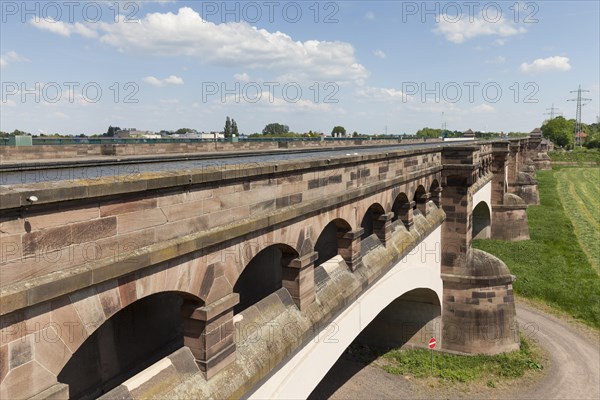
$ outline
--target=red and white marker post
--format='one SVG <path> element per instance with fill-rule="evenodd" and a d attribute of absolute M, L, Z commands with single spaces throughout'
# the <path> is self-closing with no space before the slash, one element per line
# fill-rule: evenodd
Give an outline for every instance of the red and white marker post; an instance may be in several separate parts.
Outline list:
<path fill-rule="evenodd" d="M 431 355 L 431 374 L 433 378 L 433 350 L 435 347 L 437 343 L 436 339 L 432 337 L 429 341 L 428 345 L 430 349 Z"/>

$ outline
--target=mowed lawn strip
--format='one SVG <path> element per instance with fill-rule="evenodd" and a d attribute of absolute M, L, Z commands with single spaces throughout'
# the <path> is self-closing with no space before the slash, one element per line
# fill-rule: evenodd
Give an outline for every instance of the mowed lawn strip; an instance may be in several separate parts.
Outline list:
<path fill-rule="evenodd" d="M 514 284 L 514 291 L 521 296 L 542 300 L 552 306 L 562 310 L 596 328 L 600 328 L 600 277 L 589 261 L 579 242 L 572 223 L 566 214 L 557 189 L 557 174 L 561 169 L 537 172 L 541 205 L 531 206 L 527 209 L 531 241 L 509 242 L 494 240 L 478 240 L 473 242 L 475 247 L 490 253 L 502 259 L 517 278 Z M 573 206 L 570 200 L 565 206 Z"/>
<path fill-rule="evenodd" d="M 600 183 L 600 169 L 596 168 L 564 168 L 556 172 L 558 183 L 558 192 L 566 213 L 574 226 L 575 233 L 582 248 L 586 254 L 590 263 L 597 273 L 600 272 L 600 197 L 598 194 L 598 190 Z"/>

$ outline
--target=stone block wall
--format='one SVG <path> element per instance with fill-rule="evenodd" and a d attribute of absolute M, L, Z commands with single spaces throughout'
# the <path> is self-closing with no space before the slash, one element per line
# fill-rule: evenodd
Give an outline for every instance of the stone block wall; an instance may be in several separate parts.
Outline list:
<path fill-rule="evenodd" d="M 413 175 L 430 174 L 441 168 L 440 154 L 430 150 L 419 154 L 398 153 L 372 160 L 353 157 L 342 160 L 323 160 L 301 165 L 290 162 L 273 165 L 243 165 L 220 169 L 208 169 L 189 174 L 175 173 L 149 173 L 119 181 L 108 178 L 96 180 L 18 186 L 1 193 L 3 215 L 0 219 L 1 242 L 0 275 L 2 287 L 59 271 L 109 258 L 117 262 L 150 245 L 164 242 L 200 231 L 210 230 L 245 219 L 277 212 L 288 207 L 299 206 L 307 202 L 326 198 L 379 181 L 395 179 L 399 182 L 412 179 Z M 34 207 L 15 207 L 32 193 L 40 200 Z M 414 191 L 418 182 L 413 182 L 408 189 Z"/>

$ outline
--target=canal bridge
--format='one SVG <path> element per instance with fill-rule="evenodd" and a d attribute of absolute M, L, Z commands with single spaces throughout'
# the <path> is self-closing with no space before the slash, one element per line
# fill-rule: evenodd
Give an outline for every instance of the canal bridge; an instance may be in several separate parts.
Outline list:
<path fill-rule="evenodd" d="M 270 397 L 301 398 L 308 395 L 353 340 L 384 346 L 423 346 L 435 335 L 443 349 L 459 352 L 492 354 L 519 348 L 512 289 L 513 277 L 501 260 L 471 247 L 472 239 L 527 240 L 526 207 L 538 202 L 534 168 L 547 167 L 537 138 L 444 145 L 380 148 L 343 154 L 327 152 L 292 158 L 156 171 L 102 177 L 0 185 L 0 398 L 143 398 L 155 396 L 191 398 Z"/>

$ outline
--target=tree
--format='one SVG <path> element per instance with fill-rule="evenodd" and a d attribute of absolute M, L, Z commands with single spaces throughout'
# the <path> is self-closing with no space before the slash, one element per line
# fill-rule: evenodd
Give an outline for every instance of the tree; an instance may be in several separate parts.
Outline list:
<path fill-rule="evenodd" d="M 224 134 L 225 138 L 230 138 L 232 135 L 232 124 L 229 116 L 227 116 L 226 119 L 224 130 Z"/>
<path fill-rule="evenodd" d="M 189 128 L 179 128 L 175 133 L 179 135 L 183 135 L 188 133 L 193 132 L 193 129 Z"/>
<path fill-rule="evenodd" d="M 416 134 L 417 137 L 423 137 L 436 138 L 440 137 L 442 133 L 442 129 L 437 129 L 425 127 L 417 131 Z"/>
<path fill-rule="evenodd" d="M 600 148 L 600 123 L 593 123 L 586 126 L 587 140 L 585 146 L 589 148 Z"/>
<path fill-rule="evenodd" d="M 332 137 L 339 136 L 345 136 L 346 134 L 346 129 L 342 126 L 335 126 L 332 131 L 331 133 Z"/>
<path fill-rule="evenodd" d="M 267 135 L 274 136 L 283 135 L 289 133 L 289 128 L 287 125 L 283 125 L 278 123 L 271 123 L 267 125 L 266 125 L 262 132 L 263 135 Z"/>
<path fill-rule="evenodd" d="M 105 136 L 110 137 L 114 137 L 118 131 L 122 130 L 120 129 L 122 128 L 118 127 L 109 126 L 109 127 L 105 135 Z"/>
<path fill-rule="evenodd" d="M 231 130 L 232 136 L 234 136 L 238 137 L 239 135 L 239 133 L 236 121 L 233 118 L 231 121 Z"/>
<path fill-rule="evenodd" d="M 574 145 L 573 144 L 574 120 L 567 120 L 562 116 L 558 116 L 550 120 L 546 121 L 542 126 L 541 129 L 543 136 L 549 139 L 557 145 L 563 147 Z"/>

